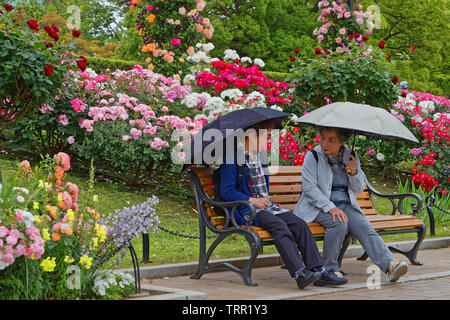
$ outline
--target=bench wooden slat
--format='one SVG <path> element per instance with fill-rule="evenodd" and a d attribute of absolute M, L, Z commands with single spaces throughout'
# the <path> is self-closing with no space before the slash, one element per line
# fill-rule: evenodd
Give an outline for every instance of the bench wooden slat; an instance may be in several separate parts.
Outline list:
<path fill-rule="evenodd" d="M 270 176 L 269 180 L 271 184 L 284 184 L 301 183 L 302 179 L 301 176 Z"/>
<path fill-rule="evenodd" d="M 300 184 L 296 184 L 298 185 L 270 185 L 270 195 L 275 194 L 294 193 L 301 193 L 302 191 L 302 185 Z"/>
<path fill-rule="evenodd" d="M 367 192 L 365 192 L 358 194 L 355 195 L 358 200 L 363 199 L 368 200 L 370 199 L 370 195 L 369 192 L 365 191 Z"/>
<path fill-rule="evenodd" d="M 299 166 L 269 166 L 268 169 L 269 173 L 271 176 L 291 174 L 289 175 L 301 175 L 301 167 Z"/>
<path fill-rule="evenodd" d="M 373 222 L 392 221 L 403 221 L 416 220 L 420 220 L 416 217 L 411 215 L 393 215 L 395 216 L 389 215 L 382 215 L 379 214 L 375 215 L 371 215 L 367 216 L 367 218 L 371 223 Z"/>
<path fill-rule="evenodd" d="M 203 187 L 208 186 L 214 186 L 214 184 L 212 176 L 204 176 L 206 177 L 201 177 L 199 178 L 200 182 L 200 183 Z"/>
<path fill-rule="evenodd" d="M 276 203 L 283 204 L 290 203 L 294 203 L 296 204 L 300 197 L 300 195 L 298 194 L 292 194 L 290 195 L 274 195 L 270 197 L 272 201 L 273 201 Z"/>
<path fill-rule="evenodd" d="M 409 220 L 387 221 L 375 222 L 371 222 L 371 224 L 375 230 L 382 230 L 397 229 L 401 229 L 418 227 L 422 226 L 422 221 L 419 219 L 411 219 Z"/>
<path fill-rule="evenodd" d="M 363 213 L 367 216 L 373 215 L 377 215 L 379 213 L 375 210 L 377 209 L 371 208 L 364 208 L 366 209 L 362 209 Z"/>
<path fill-rule="evenodd" d="M 207 167 L 199 167 L 197 168 L 191 168 L 192 171 L 196 173 L 196 174 L 199 178 L 208 177 L 212 176 L 213 170 L 213 168 Z"/>
<path fill-rule="evenodd" d="M 362 200 L 358 201 L 358 203 L 361 209 L 366 208 L 373 208 L 372 202 L 369 200 Z"/>

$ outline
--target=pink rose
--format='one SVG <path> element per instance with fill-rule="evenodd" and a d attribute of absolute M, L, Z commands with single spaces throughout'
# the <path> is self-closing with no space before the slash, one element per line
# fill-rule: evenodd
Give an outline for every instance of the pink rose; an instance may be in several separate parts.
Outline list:
<path fill-rule="evenodd" d="M 171 45 L 176 46 L 182 45 L 181 44 L 181 39 L 172 39 L 171 41 Z"/>
<path fill-rule="evenodd" d="M 7 227 L 1 226 L 0 227 L 0 238 L 2 238 L 6 237 L 9 233 L 9 229 Z"/>

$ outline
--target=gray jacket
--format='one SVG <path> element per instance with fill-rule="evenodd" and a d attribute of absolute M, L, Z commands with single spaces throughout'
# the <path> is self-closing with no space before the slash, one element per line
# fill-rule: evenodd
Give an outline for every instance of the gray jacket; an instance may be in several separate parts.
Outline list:
<path fill-rule="evenodd" d="M 318 156 L 318 161 L 316 161 L 312 152 L 308 152 L 305 158 L 302 168 L 302 193 L 300 198 L 293 211 L 297 216 L 308 222 L 312 222 L 321 210 L 326 213 L 336 207 L 330 200 L 333 176 L 332 170 L 320 146 L 314 148 Z M 360 161 L 356 154 L 357 168 L 357 174 L 353 176 L 348 175 L 349 179 L 349 186 L 348 190 L 352 207 L 362 213 L 355 195 L 364 192 L 366 183 L 365 180 L 365 175 L 360 166 Z M 343 162 L 348 163 L 351 153 L 351 149 L 345 148 L 343 156 Z"/>

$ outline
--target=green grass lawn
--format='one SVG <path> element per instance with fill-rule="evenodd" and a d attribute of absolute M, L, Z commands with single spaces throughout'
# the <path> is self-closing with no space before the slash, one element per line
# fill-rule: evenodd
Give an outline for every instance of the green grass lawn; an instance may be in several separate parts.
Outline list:
<path fill-rule="evenodd" d="M 153 195 L 157 195 L 160 201 L 156 209 L 162 226 L 170 230 L 189 235 L 198 236 L 198 221 L 197 214 L 194 210 L 195 202 L 191 186 L 185 182 L 181 181 L 176 174 L 158 179 L 154 186 L 138 190 L 134 190 L 122 184 L 108 182 L 96 177 L 93 193 L 98 195 L 100 212 L 102 215 L 113 214 L 116 209 L 141 203 Z M 150 257 L 151 263 L 145 265 L 155 265 L 185 262 L 193 262 L 198 260 L 199 240 L 183 238 L 160 231 L 154 234 L 150 232 Z M 213 259 L 249 256 L 250 252 L 248 244 L 242 237 L 232 236 L 221 244 L 212 255 Z M 85 195 L 88 185 L 88 174 L 69 170 L 66 180 L 77 184 L 80 190 L 78 203 L 81 209 L 88 201 Z M 379 191 L 385 193 L 394 193 L 397 189 L 396 184 L 393 180 L 380 178 L 374 173 L 366 172 L 372 185 Z M 382 214 L 389 214 L 392 209 L 390 202 L 385 199 L 374 199 L 375 208 Z M 416 234 L 403 234 L 399 235 L 383 236 L 386 242 L 411 240 L 416 239 Z M 0 167 L 3 173 L 14 167 L 14 161 L 3 155 L 0 158 Z M 435 237 L 450 236 L 450 221 L 437 227 Z M 140 261 L 142 260 L 142 237 L 136 237 L 132 242 Z M 128 255 L 122 259 L 117 267 L 124 268 L 132 266 L 131 259 Z M 265 254 L 277 253 L 275 246 L 268 246 L 263 249 Z M 425 221 L 428 225 L 428 219 L 425 212 Z M 207 243 L 212 243 L 213 239 L 209 239 Z M 322 247 L 321 240 L 317 246 Z M 430 238 L 429 231 L 426 238 Z"/>

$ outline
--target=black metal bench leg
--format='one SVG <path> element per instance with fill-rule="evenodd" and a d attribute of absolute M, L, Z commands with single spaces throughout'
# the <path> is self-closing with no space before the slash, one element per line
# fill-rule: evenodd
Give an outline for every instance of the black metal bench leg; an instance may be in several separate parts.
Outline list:
<path fill-rule="evenodd" d="M 423 223 L 424 224 L 420 227 L 418 233 L 417 231 L 418 239 L 411 250 L 407 251 L 402 250 L 395 247 L 389 246 L 389 249 L 393 252 L 399 253 L 402 254 L 408 258 L 412 265 L 423 265 L 423 263 L 418 260 L 417 259 L 417 253 L 426 235 L 426 225 Z"/>
<path fill-rule="evenodd" d="M 200 223 L 199 231 L 200 235 L 199 244 L 199 257 L 198 268 L 196 273 L 189 278 L 193 279 L 200 279 L 201 277 L 205 272 L 207 265 L 208 261 L 206 258 L 206 233 L 205 226 Z"/>
<path fill-rule="evenodd" d="M 249 286 L 257 286 L 257 283 L 252 280 L 251 276 L 253 265 L 258 255 L 261 251 L 262 245 L 260 238 L 258 236 L 254 235 L 255 236 L 248 236 L 246 237 L 251 249 L 251 256 L 247 264 L 242 270 L 241 276 L 245 284 Z"/>

